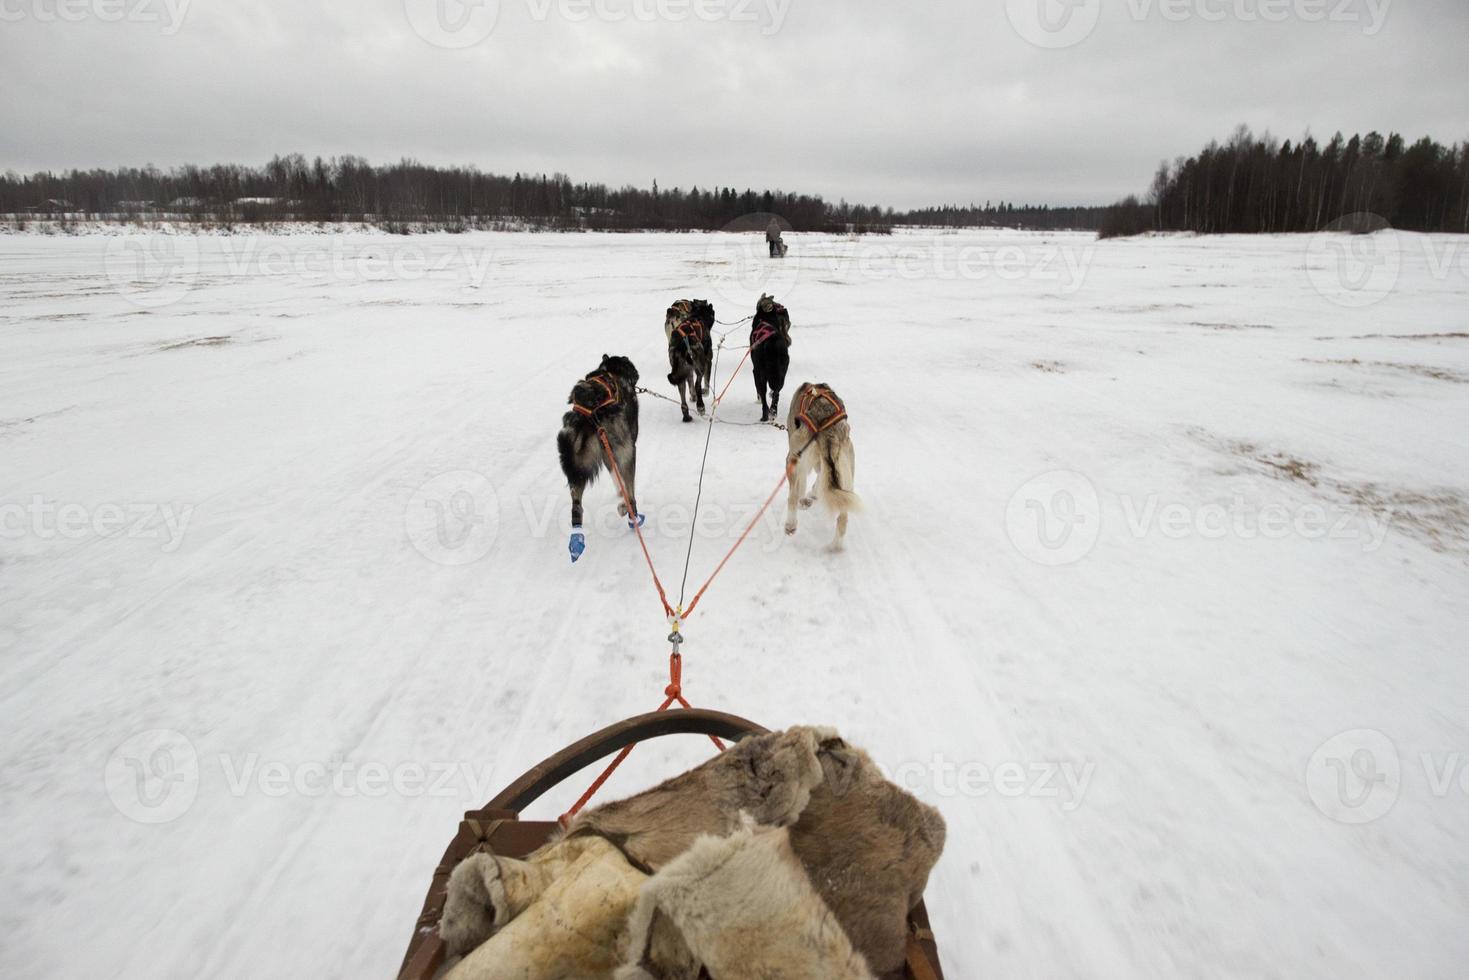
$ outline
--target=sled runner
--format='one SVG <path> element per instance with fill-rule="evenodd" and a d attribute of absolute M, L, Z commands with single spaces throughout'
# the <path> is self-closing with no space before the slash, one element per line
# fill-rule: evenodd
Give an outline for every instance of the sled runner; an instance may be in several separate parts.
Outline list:
<path fill-rule="evenodd" d="M 446 949 L 438 928 L 444 909 L 449 878 L 455 867 L 474 854 L 487 850 L 504 857 L 524 857 L 547 842 L 560 826 L 556 821 L 521 821 L 519 813 L 546 792 L 589 765 L 642 741 L 673 734 L 698 734 L 737 741 L 749 735 L 761 735 L 767 730 L 741 717 L 700 708 L 646 713 L 615 724 L 572 744 L 529 770 L 481 809 L 467 812 L 435 871 L 400 970 L 399 980 L 430 980 L 445 961 Z M 882 980 L 942 980 L 943 975 L 925 908 L 921 900 L 909 913 L 906 963 L 902 969 L 886 975 Z"/>

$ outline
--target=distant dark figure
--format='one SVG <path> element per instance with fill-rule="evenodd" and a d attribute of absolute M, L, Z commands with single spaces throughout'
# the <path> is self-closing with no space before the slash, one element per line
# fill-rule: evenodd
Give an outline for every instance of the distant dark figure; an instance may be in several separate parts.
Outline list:
<path fill-rule="evenodd" d="M 762 295 L 753 318 L 750 339 L 751 349 L 750 356 L 756 389 L 762 408 L 762 422 L 777 418 L 780 394 L 790 363 L 790 318 L 786 308 L 767 295 Z M 771 393 L 767 404 L 767 387 Z"/>
<path fill-rule="evenodd" d="M 786 246 L 782 239 L 782 230 L 776 218 L 772 217 L 766 229 L 766 238 L 770 257 L 783 257 L 786 253 Z"/>
<path fill-rule="evenodd" d="M 601 440 L 604 433 L 632 508 L 630 513 L 627 502 L 619 502 L 618 512 L 629 519 L 629 527 L 641 526 L 644 518 L 637 511 L 635 486 L 638 427 L 637 370 L 629 358 L 604 354 L 600 366 L 573 387 L 568 400 L 572 410 L 564 414 L 557 441 L 561 465 L 570 489 L 572 506 L 569 551 L 573 563 L 581 557 L 585 549 L 582 496 L 606 463 L 608 451 Z"/>

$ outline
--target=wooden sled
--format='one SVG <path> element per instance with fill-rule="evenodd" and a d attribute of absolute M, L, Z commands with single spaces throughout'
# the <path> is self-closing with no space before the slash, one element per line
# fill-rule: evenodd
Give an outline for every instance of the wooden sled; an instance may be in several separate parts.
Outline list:
<path fill-rule="evenodd" d="M 590 765 L 635 743 L 673 734 L 697 734 L 737 740 L 748 735 L 765 733 L 766 729 L 738 716 L 703 709 L 678 709 L 640 715 L 612 725 L 565 748 L 526 772 L 483 808 L 467 812 L 433 876 L 398 976 L 400 980 L 430 980 L 443 964 L 446 950 L 438 930 L 450 874 L 462 860 L 481 850 L 521 859 L 548 841 L 559 825 L 554 821 L 521 821 L 520 812 L 550 789 Z M 888 975 L 884 980 L 942 980 L 943 974 L 924 904 L 920 902 L 910 913 L 907 961 L 903 971 Z"/>

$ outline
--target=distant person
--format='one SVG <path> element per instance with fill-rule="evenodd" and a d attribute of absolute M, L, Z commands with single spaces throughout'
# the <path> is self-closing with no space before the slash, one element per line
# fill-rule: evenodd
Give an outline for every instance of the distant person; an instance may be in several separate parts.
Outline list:
<path fill-rule="evenodd" d="M 772 216 L 766 230 L 766 238 L 770 257 L 779 257 L 785 254 L 786 248 L 782 240 L 782 231 L 778 220 Z"/>

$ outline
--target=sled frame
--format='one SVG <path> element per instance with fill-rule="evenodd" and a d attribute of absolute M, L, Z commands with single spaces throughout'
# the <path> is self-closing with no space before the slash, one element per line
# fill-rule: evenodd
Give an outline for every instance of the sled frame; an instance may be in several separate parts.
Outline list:
<path fill-rule="evenodd" d="M 443 963 L 447 952 L 437 929 L 446 899 L 448 878 L 456 866 L 470 855 L 487 850 L 504 857 L 523 858 L 547 842 L 560 826 L 554 821 L 520 821 L 520 812 L 558 784 L 598 761 L 640 742 L 670 735 L 693 734 L 736 740 L 767 732 L 765 728 L 739 716 L 705 709 L 679 709 L 643 714 L 609 726 L 570 745 L 530 769 L 479 810 L 467 812 L 435 871 L 398 975 L 399 980 L 431 980 Z M 920 902 L 910 913 L 908 961 L 903 971 L 891 975 L 891 980 L 944 980 L 924 903 Z"/>

